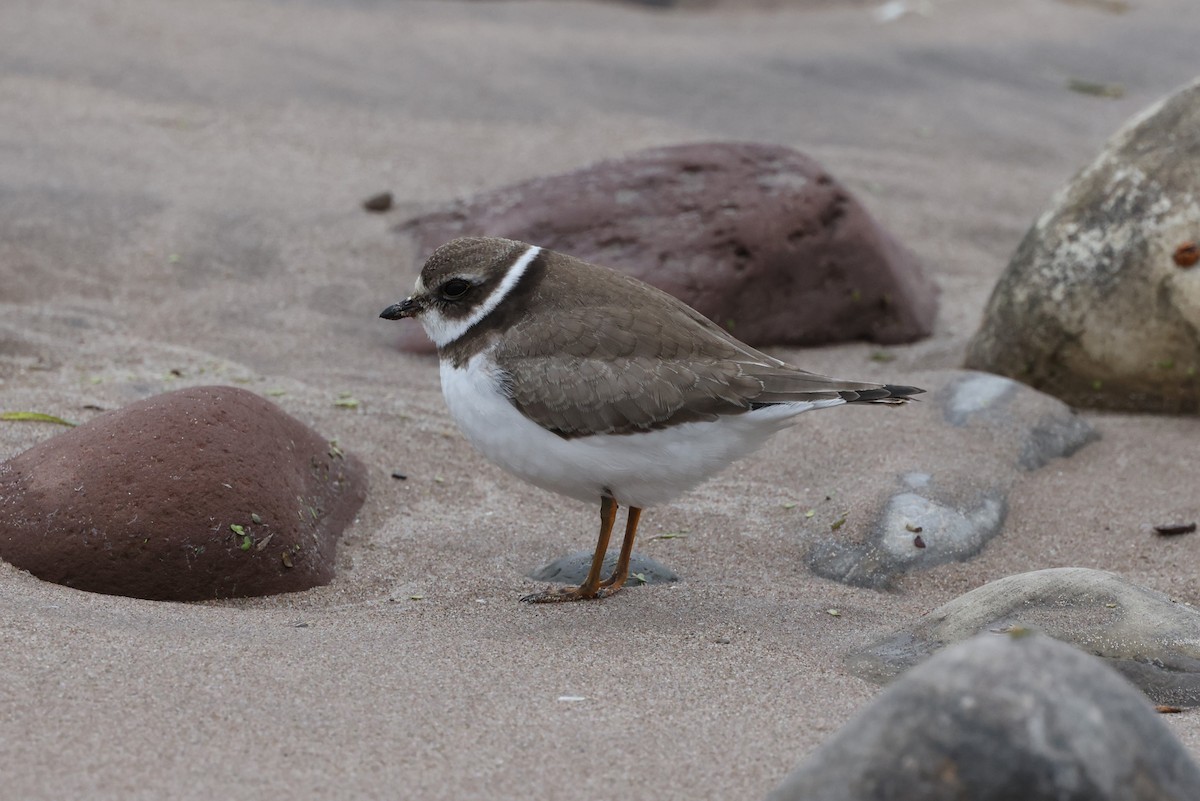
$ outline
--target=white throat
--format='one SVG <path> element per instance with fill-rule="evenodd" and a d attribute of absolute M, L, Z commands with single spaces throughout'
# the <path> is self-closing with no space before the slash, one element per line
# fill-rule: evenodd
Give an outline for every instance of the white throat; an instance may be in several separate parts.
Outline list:
<path fill-rule="evenodd" d="M 431 309 L 420 316 L 420 320 L 428 336 L 439 348 L 443 348 L 457 340 L 494 310 L 514 288 L 525 273 L 528 267 L 541 251 L 540 247 L 532 246 L 514 261 L 495 290 L 467 317 L 459 319 L 450 319 L 441 314 L 437 309 Z"/>

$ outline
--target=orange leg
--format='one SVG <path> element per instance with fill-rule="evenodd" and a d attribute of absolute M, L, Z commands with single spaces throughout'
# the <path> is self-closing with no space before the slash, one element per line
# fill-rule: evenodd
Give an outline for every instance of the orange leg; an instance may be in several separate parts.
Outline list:
<path fill-rule="evenodd" d="M 601 584 L 602 596 L 606 597 L 618 591 L 625 583 L 628 577 L 630 562 L 637 530 L 642 510 L 637 507 L 629 507 L 624 538 L 618 560 L 612 576 Z"/>
<path fill-rule="evenodd" d="M 581 586 L 546 590 L 523 597 L 522 601 L 530 603 L 544 603 L 581 600 L 595 598 L 600 594 L 601 585 L 600 576 L 615 520 L 618 506 L 613 498 L 603 497 L 601 501 L 601 527 L 589 574 Z"/>

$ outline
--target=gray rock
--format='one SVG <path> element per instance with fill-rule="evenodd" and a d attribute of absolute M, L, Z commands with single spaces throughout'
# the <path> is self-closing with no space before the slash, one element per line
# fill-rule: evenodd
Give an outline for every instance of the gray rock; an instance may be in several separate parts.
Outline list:
<path fill-rule="evenodd" d="M 1029 231 L 994 290 L 982 326 L 970 344 L 966 366 L 1015 377 L 1075 405 L 1109 409 L 1190 414 L 1200 410 L 1200 276 L 1194 257 L 1200 222 L 1200 81 L 1138 115 L 1116 134 L 1096 160 L 1071 181 Z"/>
<path fill-rule="evenodd" d="M 853 653 L 848 660 L 857 675 L 883 682 L 918 664 L 943 647 L 987 631 L 1000 631 L 1016 627 L 1035 628 L 1103 659 L 1158 703 L 1189 707 L 1200 705 L 1200 612 L 1109 572 L 1080 568 L 1057 568 L 1024 573 L 997 580 L 967 593 L 922 617 L 917 623 Z"/>
<path fill-rule="evenodd" d="M 951 647 L 903 676 L 803 761 L 769 797 L 768 801 L 1087 801 L 1180 801 L 1200 799 L 1200 769 L 1138 691 L 1099 661 L 1050 638 L 1026 632 L 1021 636 L 985 634 Z"/>
<path fill-rule="evenodd" d="M 931 385 L 928 400 L 905 411 L 920 418 L 908 424 L 924 427 L 923 443 L 943 437 L 949 444 L 933 451 L 970 454 L 970 470 L 932 467 L 900 475 L 897 488 L 882 502 L 865 538 L 853 540 L 849 531 L 831 531 L 814 544 L 805 556 L 809 567 L 818 575 L 852 585 L 888 589 L 906 572 L 969 559 L 979 553 L 1003 528 L 1011 488 L 1022 474 L 1038 469 L 1055 458 L 1068 457 L 1099 436 L 1091 426 L 1061 402 L 1007 378 L 984 373 L 959 371 L 942 378 L 941 386 Z"/>
<path fill-rule="evenodd" d="M 954 561 L 965 561 L 980 552 L 989 540 L 1000 533 L 1006 514 L 1006 496 L 1002 489 L 992 488 L 965 505 L 960 494 L 948 493 L 943 502 L 930 497 L 937 494 L 927 474 L 913 473 L 903 477 L 912 489 L 894 494 L 887 500 L 872 527 L 870 537 L 862 542 L 847 542 L 831 539 L 817 543 L 808 554 L 809 567 L 819 575 L 852 585 L 876 588 L 889 588 L 899 575 L 914 569 L 924 569 Z"/>
<path fill-rule="evenodd" d="M 528 577 L 537 581 L 577 585 L 582 583 L 590 570 L 593 551 L 580 551 L 559 558 L 531 572 Z M 673 570 L 652 558 L 641 555 L 635 550 L 631 556 L 630 569 L 630 577 L 625 587 L 635 587 L 645 584 L 660 584 L 677 582 L 680 578 Z M 608 551 L 603 564 L 603 574 L 606 578 L 614 569 L 617 556 L 617 551 Z"/>
<path fill-rule="evenodd" d="M 496 189 L 405 222 L 398 230 L 415 238 L 419 264 L 439 245 L 463 235 L 500 236 L 543 246 L 624 271 L 680 298 L 748 343 L 806 345 L 860 338 L 885 343 L 908 342 L 930 334 L 936 309 L 936 289 L 913 256 L 876 224 L 854 196 L 815 161 L 789 148 L 749 143 L 703 143 L 651 149 L 577 170 Z M 431 348 L 416 325 L 404 334 L 403 347 Z"/>
<path fill-rule="evenodd" d="M 1034 410 L 1014 410 L 1013 402 L 1033 398 L 1027 392 L 1018 400 L 1018 390 L 1022 385 L 1005 377 L 984 373 L 967 372 L 946 386 L 946 390 L 939 398 L 946 421 L 957 427 L 979 424 L 992 429 L 999 437 L 1020 443 L 1015 463 L 1023 470 L 1036 470 L 1055 458 L 1069 456 L 1088 443 L 1099 439 L 1099 435 L 1092 426 L 1064 405 L 1049 399 L 1041 404 L 1048 408 L 1033 422 Z"/>

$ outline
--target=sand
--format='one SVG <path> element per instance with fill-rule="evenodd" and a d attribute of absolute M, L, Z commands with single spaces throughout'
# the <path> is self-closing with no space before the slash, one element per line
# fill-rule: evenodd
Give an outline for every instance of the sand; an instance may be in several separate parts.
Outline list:
<path fill-rule="evenodd" d="M 838 410 L 812 415 L 715 481 L 643 519 L 646 536 L 686 530 L 688 537 L 647 541 L 641 549 L 684 575 L 679 585 L 632 589 L 606 602 L 532 608 L 516 600 L 536 588 L 525 572 L 593 542 L 596 510 L 541 493 L 482 461 L 454 429 L 440 398 L 435 360 L 399 353 L 379 310 L 407 293 L 414 268 L 410 244 L 390 231 L 406 215 L 461 195 L 651 146 L 724 138 L 791 145 L 819 159 L 925 262 L 944 291 L 936 335 L 879 364 L 866 343 L 778 354 L 819 373 L 911 383 L 959 366 L 993 284 L 1030 222 L 1125 118 L 1196 75 L 1194 0 L 1134 0 L 1128 14 L 1054 0 L 934 0 L 923 14 L 883 24 L 861 3 L 665 12 L 587 2 L 45 1 L 7 3 L 0 13 L 0 410 L 27 409 L 82 420 L 150 394 L 190 384 L 231 383 L 261 392 L 371 465 L 372 493 L 341 548 L 332 585 L 292 596 L 192 604 L 161 603 L 69 591 L 0 563 L 0 799 L 483 798 L 759 798 L 879 690 L 846 670 L 844 653 L 991 579 L 1044 566 L 1108 568 L 1190 604 L 1200 603 L 1200 536 L 1157 547 L 1140 525 L 1200 515 L 1192 471 L 1200 430 L 1197 419 L 1088 414 L 1105 439 L 1015 486 L 1005 533 L 977 559 L 911 575 L 892 593 L 844 587 L 805 570 L 803 511 L 831 493 L 859 512 L 872 501 L 855 490 L 863 473 L 892 467 L 905 411 Z M 0 423 L 0 459 L 57 433 L 50 425 Z M 1200 716 L 1163 717 L 1200 757 Z M 1121 85 L 1119 99 L 1068 91 L 1071 78 Z M 368 215 L 358 203 L 380 190 L 395 192 L 396 210 Z M 950 464 L 958 455 L 942 443 L 921 458 Z M 361 401 L 356 410 L 334 405 L 343 392 Z"/>

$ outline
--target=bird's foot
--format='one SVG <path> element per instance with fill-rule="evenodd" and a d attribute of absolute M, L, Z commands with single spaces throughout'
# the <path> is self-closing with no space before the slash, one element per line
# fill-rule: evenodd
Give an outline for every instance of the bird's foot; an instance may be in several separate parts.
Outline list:
<path fill-rule="evenodd" d="M 551 588 L 522 597 L 521 601 L 527 603 L 554 603 L 587 600 L 597 600 L 611 596 L 621 588 L 617 587 L 608 587 L 602 586 L 591 589 L 580 587 L 567 587 Z"/>

